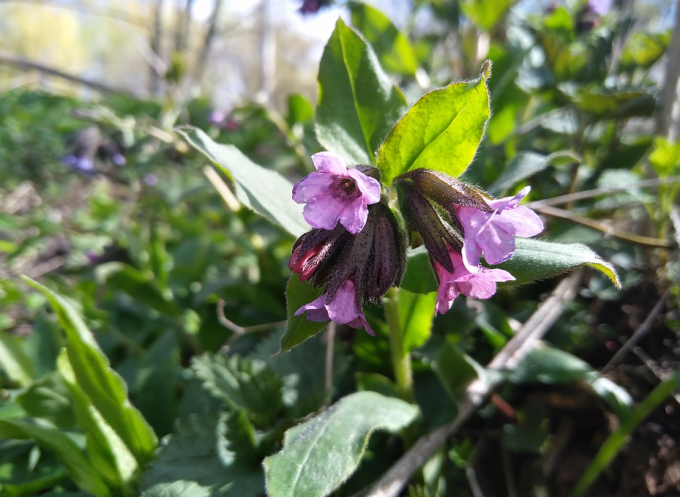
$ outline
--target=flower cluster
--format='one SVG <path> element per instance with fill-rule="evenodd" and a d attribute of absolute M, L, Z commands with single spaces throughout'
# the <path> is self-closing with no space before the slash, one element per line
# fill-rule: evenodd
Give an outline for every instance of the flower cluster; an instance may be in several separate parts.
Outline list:
<path fill-rule="evenodd" d="M 401 224 L 381 193 L 378 169 L 368 166 L 346 167 L 341 158 L 328 151 L 311 157 L 317 170 L 298 182 L 293 189 L 293 200 L 304 205 L 303 216 L 314 229 L 300 237 L 294 244 L 289 266 L 301 279 L 325 290 L 320 297 L 297 310 L 295 315 L 306 313 L 310 321 L 333 321 L 373 333 L 362 310 L 363 303 L 378 302 L 389 287 L 398 285 L 404 272 L 407 229 L 413 247 L 424 244 L 439 284 L 436 307 L 436 313 L 447 313 L 459 293 L 474 298 L 487 299 L 496 293 L 496 283 L 515 279 L 506 271 L 481 265 L 482 256 L 489 265 L 497 265 L 511 258 L 515 249 L 515 236 L 530 237 L 543 231 L 543 225 L 536 213 L 518 204 L 529 192 L 529 186 L 512 197 L 495 199 L 477 188 L 436 171 L 417 169 L 403 174 L 395 180 Z"/>

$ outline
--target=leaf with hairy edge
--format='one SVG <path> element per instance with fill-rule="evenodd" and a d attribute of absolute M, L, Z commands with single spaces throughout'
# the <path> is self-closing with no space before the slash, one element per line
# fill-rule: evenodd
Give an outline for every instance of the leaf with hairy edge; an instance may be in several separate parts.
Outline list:
<path fill-rule="evenodd" d="M 317 322 L 307 320 L 306 313 L 298 316 L 294 315 L 297 310 L 304 305 L 318 298 L 322 294 L 322 289 L 315 289 L 310 283 L 300 281 L 299 275 L 293 274 L 289 280 L 286 292 L 287 300 L 287 315 L 288 319 L 285 333 L 281 340 L 281 346 L 279 354 L 288 350 L 310 338 L 316 334 L 324 328 L 328 322 Z"/>
<path fill-rule="evenodd" d="M 102 479 L 99 472 L 76 444 L 66 435 L 56 428 L 42 426 L 18 420 L 1 420 L 0 425 L 0 439 L 33 439 L 40 445 L 55 453 L 68 470 L 71 477 L 80 488 L 98 497 L 108 497 L 112 495 L 107 486 Z"/>
<path fill-rule="evenodd" d="M 595 268 L 605 274 L 619 290 L 621 286 L 618 275 L 612 265 L 601 258 L 588 247 L 582 244 L 561 244 L 532 239 L 516 238 L 516 249 L 512 259 L 496 267 L 510 272 L 516 279 L 501 286 L 521 284 L 551 277 L 584 265 Z"/>
<path fill-rule="evenodd" d="M 348 395 L 318 416 L 287 431 L 284 437 L 284 447 L 282 451 L 265 459 L 263 463 L 266 477 L 266 488 L 268 497 L 323 497 L 337 489 L 357 468 L 373 431 L 382 430 L 394 433 L 408 426 L 419 414 L 418 408 L 401 400 L 383 396 L 373 392 L 365 391 Z"/>
<path fill-rule="evenodd" d="M 371 45 L 386 71 L 407 76 L 414 76 L 418 67 L 418 63 L 414 49 L 406 35 L 397 29 L 387 16 L 373 7 L 361 2 L 350 1 L 348 5 L 351 12 L 351 20 L 353 25 L 366 39 Z"/>
<path fill-rule="evenodd" d="M 411 170 L 421 168 L 440 171 L 454 177 L 463 173 L 473 159 L 484 135 L 490 113 L 487 80 L 490 76 L 491 64 L 488 60 L 483 66 L 479 78 L 471 82 L 452 83 L 448 86 L 428 93 L 419 99 L 394 127 L 380 148 L 377 163 L 384 184 L 390 185 L 394 178 Z"/>
<path fill-rule="evenodd" d="M 552 277 L 581 266 L 590 266 L 604 273 L 616 287 L 620 289 L 620 282 L 616 271 L 612 265 L 601 258 L 587 246 L 580 244 L 562 244 L 532 239 L 516 238 L 516 251 L 511 259 L 495 267 L 508 271 L 515 277 L 514 281 L 499 283 L 499 286 L 514 286 Z M 429 293 L 437 290 L 437 281 L 429 266 L 429 259 L 427 253 L 419 251 L 415 251 L 407 256 L 407 264 L 401 288 L 417 293 Z"/>
<path fill-rule="evenodd" d="M 58 318 L 67 338 L 66 347 L 69 361 L 73 369 L 75 381 L 104 419 L 123 441 L 138 462 L 142 464 L 151 459 L 158 442 L 156 436 L 139 412 L 130 403 L 127 397 L 127 388 L 121 377 L 109 367 L 109 360 L 99 348 L 94 338 L 79 315 L 63 298 L 35 281 L 24 276 L 23 280 L 44 294 L 48 299 Z"/>
<path fill-rule="evenodd" d="M 292 199 L 293 184 L 275 171 L 270 170 L 254 163 L 244 155 L 235 146 L 216 143 L 200 129 L 189 127 L 184 127 L 177 130 L 191 145 L 210 159 L 221 171 L 234 180 L 236 196 L 241 203 L 297 237 L 310 229 L 302 215 L 302 206 L 298 205 Z"/>
<path fill-rule="evenodd" d="M 212 413 L 192 414 L 189 418 L 178 421 L 175 433 L 165 439 L 156 460 L 151 464 L 151 468 L 142 478 L 143 497 L 261 497 L 264 484 L 262 472 L 258 465 L 244 464 L 228 447 L 231 436 L 229 429 L 222 426 L 225 422 Z"/>
<path fill-rule="evenodd" d="M 334 30 L 325 48 L 320 64 L 318 79 L 319 94 L 317 107 L 316 132 L 318 141 L 327 149 L 340 155 L 350 164 L 371 164 L 375 162 L 375 152 L 397 119 L 402 115 L 406 105 L 405 97 L 384 72 L 374 52 L 361 36 L 338 19 Z"/>
<path fill-rule="evenodd" d="M 437 296 L 435 292 L 424 294 L 414 293 L 401 289 L 399 292 L 399 313 L 400 323 L 403 329 L 404 339 L 404 353 L 407 353 L 423 345 L 430 338 L 432 324 L 435 314 L 434 310 Z"/>

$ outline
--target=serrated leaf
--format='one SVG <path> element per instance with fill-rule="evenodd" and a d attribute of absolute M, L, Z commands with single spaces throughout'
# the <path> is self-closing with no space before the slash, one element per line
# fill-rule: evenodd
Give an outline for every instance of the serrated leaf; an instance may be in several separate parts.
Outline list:
<path fill-rule="evenodd" d="M 404 353 L 408 353 L 424 344 L 430 338 L 432 323 L 435 315 L 434 310 L 437 296 L 435 292 L 424 294 L 413 293 L 401 288 L 398 295 L 400 324 L 403 332 L 403 337 Z"/>
<path fill-rule="evenodd" d="M 376 393 L 367 391 L 355 393 L 345 397 L 318 416 L 287 431 L 284 440 L 284 450 L 264 460 L 267 494 L 271 497 L 323 497 L 335 490 L 356 470 L 363 455 L 372 431 L 385 430 L 393 433 L 406 427 L 418 416 L 418 408 L 401 400 L 382 396 Z"/>
<path fill-rule="evenodd" d="M 483 136 L 489 116 L 489 96 L 486 81 L 490 74 L 490 63 L 486 62 L 479 78 L 471 82 L 459 82 L 428 93 L 419 99 L 394 127 L 380 148 L 377 163 L 384 184 L 390 185 L 394 178 L 411 170 L 421 168 L 440 171 L 454 177 L 461 175 L 472 161 Z"/>
<path fill-rule="evenodd" d="M 236 196 L 241 203 L 266 218 L 274 224 L 281 227 L 296 237 L 309 230 L 309 226 L 302 216 L 302 207 L 292 200 L 292 192 L 293 184 L 276 172 L 262 167 L 254 163 L 233 146 L 216 143 L 201 130 L 190 127 L 185 127 L 177 130 L 192 146 L 205 155 L 223 172 L 234 180 Z"/>
<path fill-rule="evenodd" d="M 267 365 L 264 361 L 236 356 L 228 357 L 220 355 L 205 354 L 195 358 L 192 363 L 192 369 L 197 377 L 202 380 L 205 387 L 212 393 L 224 401 L 234 410 L 241 408 L 247 412 L 255 424 L 259 426 L 267 426 L 275 420 L 281 409 L 282 405 L 281 393 L 283 385 L 281 379 Z"/>
<path fill-rule="evenodd" d="M 80 488 L 99 497 L 108 497 L 112 495 L 107 486 L 102 479 L 98 471 L 74 442 L 57 428 L 46 427 L 17 420 L 1 420 L 0 425 L 0 439 L 10 438 L 15 439 L 34 439 L 37 443 L 55 453 L 68 470 L 71 477 Z"/>
<path fill-rule="evenodd" d="M 124 263 L 118 262 L 110 262 L 97 266 L 95 271 L 97 280 L 102 284 L 106 284 L 110 288 L 119 290 L 127 294 L 135 301 L 148 306 L 161 313 L 171 316 L 176 317 L 181 314 L 181 310 L 175 301 L 169 298 L 165 298 L 154 282 L 151 275 L 146 275 L 134 267 Z"/>
<path fill-rule="evenodd" d="M 69 361 L 73 369 L 75 381 L 107 423 L 123 441 L 141 465 L 151 459 L 158 442 L 156 436 L 139 412 L 130 403 L 127 397 L 127 388 L 121 377 L 109 367 L 108 359 L 99 348 L 91 333 L 87 328 L 82 319 L 64 299 L 52 291 L 27 277 L 23 277 L 24 281 L 44 294 L 48 299 L 58 318 L 67 338 L 66 348 Z"/>
<path fill-rule="evenodd" d="M 263 494 L 264 483 L 262 471 L 257 465 L 243 464 L 234 454 L 220 453 L 220 447 L 227 443 L 229 435 L 221 428 L 217 415 L 210 413 L 205 414 L 195 414 L 186 419 L 179 421 L 174 434 L 164 439 L 157 458 L 142 479 L 143 497 L 259 497 Z"/>
<path fill-rule="evenodd" d="M 319 297 L 322 293 L 322 289 L 313 287 L 310 283 L 300 281 L 299 275 L 294 274 L 290 277 L 286 291 L 287 305 L 287 321 L 286 330 L 281 340 L 281 347 L 278 353 L 282 353 L 296 346 L 315 335 L 325 327 L 328 322 L 319 322 L 307 320 L 306 313 L 298 316 L 294 315 L 297 310 L 304 305 L 311 302 Z"/>
<path fill-rule="evenodd" d="M 380 144 L 404 110 L 406 103 L 404 96 L 384 72 L 373 50 L 355 31 L 345 25 L 342 19 L 338 19 L 334 30 L 325 48 L 320 64 L 318 79 L 319 94 L 315 129 L 318 141 L 328 150 L 339 154 L 350 164 L 371 164 L 375 162 L 375 154 Z"/>
<path fill-rule="evenodd" d="M 613 266 L 599 257 L 596 253 L 586 246 L 581 244 L 561 244 L 532 239 L 516 238 L 516 249 L 512 259 L 496 267 L 509 271 L 515 277 L 515 281 L 500 285 L 512 285 L 521 284 L 554 276 L 581 266 L 587 266 L 595 268 L 605 274 L 617 288 L 621 287 L 617 273 Z"/>
<path fill-rule="evenodd" d="M 375 8 L 364 3 L 352 1 L 348 5 L 351 12 L 352 25 L 358 30 L 371 45 L 378 57 L 382 66 L 386 71 L 407 76 L 414 76 L 418 66 L 415 52 L 407 36 L 396 28 L 389 18 Z"/>

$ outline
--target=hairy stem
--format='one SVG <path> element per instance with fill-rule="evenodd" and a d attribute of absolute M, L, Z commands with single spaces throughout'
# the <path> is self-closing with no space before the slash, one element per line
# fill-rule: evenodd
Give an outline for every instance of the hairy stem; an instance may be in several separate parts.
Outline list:
<path fill-rule="evenodd" d="M 413 384 L 411 362 L 410 354 L 404 351 L 404 346 L 403 335 L 399 316 L 398 297 L 398 292 L 397 288 L 391 288 L 388 291 L 384 300 L 385 311 L 388 327 L 390 347 L 395 379 L 403 398 L 409 402 L 413 402 Z"/>

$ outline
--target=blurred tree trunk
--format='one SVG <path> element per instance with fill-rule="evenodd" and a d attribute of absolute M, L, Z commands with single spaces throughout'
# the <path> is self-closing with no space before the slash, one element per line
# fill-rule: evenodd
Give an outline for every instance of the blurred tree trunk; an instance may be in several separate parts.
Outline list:
<path fill-rule="evenodd" d="M 183 55 L 188 45 L 189 31 L 191 23 L 191 13 L 195 0 L 186 0 L 183 8 L 180 3 L 178 3 L 177 14 L 175 38 L 175 51 Z"/>
<path fill-rule="evenodd" d="M 205 70 L 205 66 L 215 35 L 221 7 L 223 0 L 215 0 L 214 7 L 209 20 L 209 25 L 204 40 L 203 45 L 200 50 L 194 74 L 195 80 L 200 83 Z"/>
<path fill-rule="evenodd" d="M 680 0 L 675 5 L 675 23 L 670 42 L 666 54 L 666 70 L 663 82 L 662 93 L 662 104 L 658 111 L 657 117 L 656 130 L 657 134 L 667 137 L 673 142 L 677 137 L 677 126 L 673 126 L 673 115 L 674 111 L 677 106 L 677 89 L 680 78 L 680 35 Z"/>
<path fill-rule="evenodd" d="M 156 4 L 153 16 L 153 28 L 151 32 L 150 47 L 152 51 L 158 58 L 162 60 L 161 53 L 162 38 L 163 32 L 162 17 L 164 0 L 155 0 Z M 149 80 L 149 90 L 152 95 L 160 95 L 161 91 L 161 76 L 153 65 L 150 67 Z"/>
<path fill-rule="evenodd" d="M 261 76 L 260 87 L 257 94 L 256 99 L 263 103 L 269 103 L 274 90 L 276 71 L 276 46 L 275 33 L 272 26 L 272 11 L 271 0 L 262 0 L 261 9 L 261 36 L 260 40 L 261 72 Z"/>

